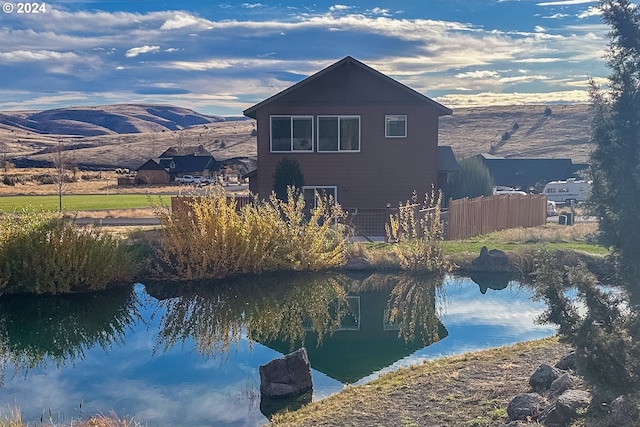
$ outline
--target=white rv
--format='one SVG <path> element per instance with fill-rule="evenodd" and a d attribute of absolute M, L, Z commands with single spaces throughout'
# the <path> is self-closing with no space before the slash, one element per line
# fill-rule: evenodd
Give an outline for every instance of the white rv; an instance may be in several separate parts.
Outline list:
<path fill-rule="evenodd" d="M 547 200 L 555 202 L 559 202 L 569 204 L 572 202 L 581 202 L 586 200 L 590 196 L 591 190 L 591 182 L 579 180 L 572 178 L 565 181 L 552 181 L 546 184 L 543 190 L 542 194 L 547 196 Z"/>

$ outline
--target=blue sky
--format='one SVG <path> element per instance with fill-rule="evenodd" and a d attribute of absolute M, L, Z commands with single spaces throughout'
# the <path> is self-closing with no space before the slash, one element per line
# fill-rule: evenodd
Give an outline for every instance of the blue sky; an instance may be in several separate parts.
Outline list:
<path fill-rule="evenodd" d="M 609 28 L 601 22 L 594 0 L 396 0 L 299 2 L 294 0 L 250 2 L 234 1 L 101 1 L 55 0 L 45 3 L 43 14 L 18 13 L 19 3 L 0 0 L 4 12 L 0 12 L 0 110 L 19 110 L 122 103 L 147 103 L 170 104 L 194 109 L 205 114 L 233 115 L 349 55 L 453 109 L 470 106 L 586 102 L 588 78 L 604 83 L 608 74 L 604 57 Z"/>

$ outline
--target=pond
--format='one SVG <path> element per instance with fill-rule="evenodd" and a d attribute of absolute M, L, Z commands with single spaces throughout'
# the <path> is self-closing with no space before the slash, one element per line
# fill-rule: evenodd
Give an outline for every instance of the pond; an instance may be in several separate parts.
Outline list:
<path fill-rule="evenodd" d="M 48 421 L 67 423 L 98 413 L 114 413 L 123 419 L 132 417 L 148 426 L 201 425 L 228 426 L 258 426 L 267 422 L 267 415 L 280 409 L 282 402 L 260 400 L 258 366 L 305 345 L 312 367 L 314 391 L 300 400 L 318 400 L 340 391 L 347 384 L 363 384 L 389 370 L 441 356 L 494 347 L 554 335 L 554 327 L 535 324 L 535 319 L 544 309 L 543 303 L 532 301 L 529 287 L 502 275 L 464 277 L 432 275 L 341 273 L 269 275 L 208 283 L 149 283 L 88 295 L 60 296 L 7 296 L 0 298 L 0 415 L 6 415 L 10 408 L 20 407 L 25 422 Z"/>

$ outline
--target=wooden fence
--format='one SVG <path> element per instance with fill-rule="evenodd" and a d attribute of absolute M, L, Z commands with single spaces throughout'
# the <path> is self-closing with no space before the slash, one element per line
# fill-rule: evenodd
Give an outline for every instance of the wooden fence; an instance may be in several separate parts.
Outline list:
<path fill-rule="evenodd" d="M 546 196 L 529 194 L 527 195 L 509 194 L 467 199 L 449 200 L 449 209 L 442 212 L 441 217 L 445 239 L 450 240 L 463 239 L 504 229 L 523 227 L 532 227 L 546 224 Z M 398 213 L 399 208 L 381 209 L 345 209 L 346 215 L 345 221 L 352 229 L 355 235 L 379 238 L 386 236 L 385 226 L 389 221 L 389 215 Z M 187 208 L 194 198 L 190 196 L 171 197 L 171 203 L 173 212 Z M 249 196 L 239 196 L 234 198 L 238 209 L 247 204 L 252 203 L 253 199 Z"/>
<path fill-rule="evenodd" d="M 524 195 L 512 194 L 468 199 L 449 200 L 448 222 L 446 233 L 448 240 L 455 240 L 467 238 L 509 228 L 530 227 L 546 224 L 546 196 L 530 194 Z"/>

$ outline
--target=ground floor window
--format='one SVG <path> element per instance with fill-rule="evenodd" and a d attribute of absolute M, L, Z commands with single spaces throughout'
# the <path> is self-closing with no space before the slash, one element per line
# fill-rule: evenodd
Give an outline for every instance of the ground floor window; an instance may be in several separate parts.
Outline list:
<path fill-rule="evenodd" d="M 303 186 L 303 195 L 306 208 L 313 208 L 317 207 L 317 197 L 318 195 L 323 198 L 331 196 L 334 202 L 337 202 L 337 186 Z"/>

